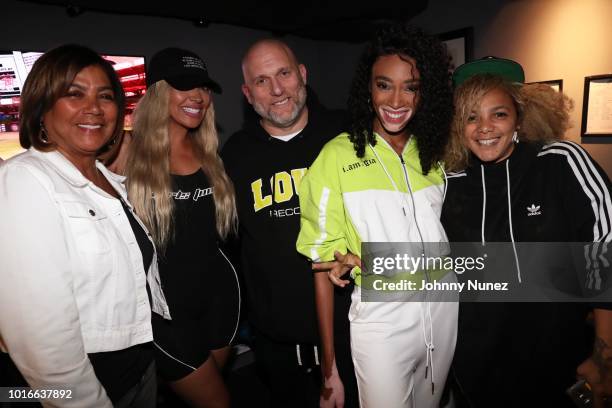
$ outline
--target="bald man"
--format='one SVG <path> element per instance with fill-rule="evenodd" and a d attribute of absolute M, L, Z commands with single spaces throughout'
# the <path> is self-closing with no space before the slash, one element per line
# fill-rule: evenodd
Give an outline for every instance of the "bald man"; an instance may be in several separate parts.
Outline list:
<path fill-rule="evenodd" d="M 244 56 L 242 64 L 242 69 L 244 80 L 242 90 L 247 100 L 261 118 L 260 124 L 267 133 L 274 137 L 283 136 L 304 129 L 308 121 L 308 108 L 306 104 L 306 69 L 304 65 L 298 63 L 291 49 L 284 43 L 274 40 L 262 40 L 251 47 Z"/>
<path fill-rule="evenodd" d="M 254 335 L 254 350 L 259 373 L 270 388 L 273 407 L 318 407 L 321 386 L 320 359 L 323 355 L 319 345 L 312 270 L 309 262 L 296 252 L 295 245 L 300 225 L 298 191 L 301 180 L 325 143 L 345 130 L 345 117 L 343 113 L 330 111 L 322 107 L 307 88 L 307 70 L 285 43 L 272 39 L 257 41 L 248 49 L 242 61 L 243 93 L 258 117 L 246 122 L 243 128 L 232 136 L 224 146 L 222 154 L 226 169 L 235 185 L 239 223 L 241 265 L 248 298 L 247 313 Z M 336 347 L 336 363 L 345 386 L 344 407 L 357 406 L 357 394 L 350 352 L 348 314 L 351 288 L 337 289 L 334 306 L 336 326 L 334 330 Z"/>

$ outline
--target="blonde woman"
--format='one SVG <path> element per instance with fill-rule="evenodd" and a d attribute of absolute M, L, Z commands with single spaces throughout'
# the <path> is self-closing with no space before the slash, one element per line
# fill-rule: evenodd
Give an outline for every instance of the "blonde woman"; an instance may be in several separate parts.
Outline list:
<path fill-rule="evenodd" d="M 235 270 L 218 246 L 218 241 L 235 228 L 236 216 L 233 186 L 227 176 L 217 152 L 218 143 L 211 92 L 221 93 L 221 87 L 210 78 L 204 62 L 194 53 L 176 48 L 166 48 L 152 58 L 147 74 L 148 90 L 135 112 L 134 131 L 130 145 L 126 172 L 129 196 L 137 213 L 147 225 L 160 252 L 160 276 L 170 306 L 173 311 L 173 321 L 153 320 L 156 355 L 159 374 L 181 398 L 194 407 L 229 407 L 229 396 L 220 373 L 228 357 L 230 344 L 235 336 L 239 317 L 240 297 L 238 282 Z"/>

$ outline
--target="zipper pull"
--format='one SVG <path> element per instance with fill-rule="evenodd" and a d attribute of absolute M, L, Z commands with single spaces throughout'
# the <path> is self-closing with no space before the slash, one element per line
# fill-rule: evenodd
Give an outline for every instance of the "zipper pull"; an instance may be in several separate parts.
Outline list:
<path fill-rule="evenodd" d="M 402 206 L 402 210 L 404 214 L 404 216 L 407 216 L 406 212 L 405 207 Z"/>

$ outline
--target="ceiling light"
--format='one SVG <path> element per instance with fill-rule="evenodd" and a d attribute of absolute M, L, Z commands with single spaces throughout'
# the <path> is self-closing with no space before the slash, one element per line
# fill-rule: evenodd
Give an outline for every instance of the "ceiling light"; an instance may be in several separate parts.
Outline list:
<path fill-rule="evenodd" d="M 205 28 L 209 26 L 210 22 L 206 19 L 203 17 L 201 17 L 193 21 L 195 26 Z"/>

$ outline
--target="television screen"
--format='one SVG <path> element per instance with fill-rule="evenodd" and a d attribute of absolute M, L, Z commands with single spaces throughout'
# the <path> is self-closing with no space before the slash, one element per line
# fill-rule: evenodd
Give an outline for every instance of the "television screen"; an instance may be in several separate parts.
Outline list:
<path fill-rule="evenodd" d="M 5 159 L 23 151 L 18 141 L 19 123 L 19 104 L 22 87 L 34 63 L 42 54 L 41 52 L 14 51 L 0 51 L 0 158 Z M 103 55 L 114 67 L 123 86 L 126 97 L 126 111 L 124 129 L 131 130 L 131 123 L 132 113 L 138 100 L 144 95 L 146 89 L 145 74 L 145 61 L 143 56 L 127 56 Z"/>

